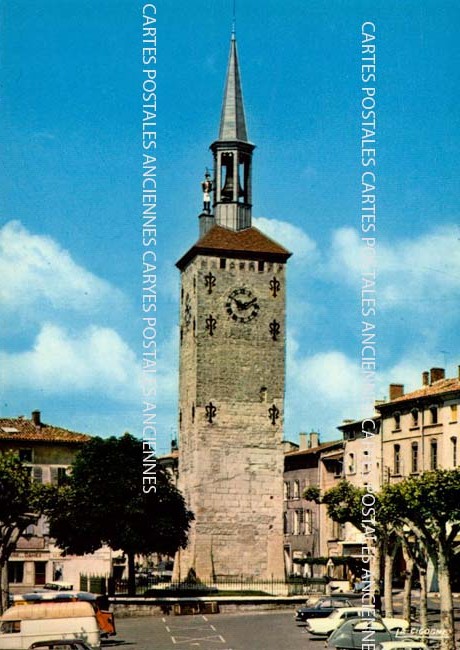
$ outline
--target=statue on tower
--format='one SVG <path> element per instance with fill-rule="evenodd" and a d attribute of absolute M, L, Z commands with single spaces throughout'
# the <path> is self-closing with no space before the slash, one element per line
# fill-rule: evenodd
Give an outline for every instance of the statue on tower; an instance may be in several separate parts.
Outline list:
<path fill-rule="evenodd" d="M 213 184 L 208 170 L 207 168 L 205 174 L 205 178 L 202 182 L 201 185 L 203 193 L 203 208 L 204 212 L 211 213 L 211 201 L 210 194 L 213 188 Z"/>

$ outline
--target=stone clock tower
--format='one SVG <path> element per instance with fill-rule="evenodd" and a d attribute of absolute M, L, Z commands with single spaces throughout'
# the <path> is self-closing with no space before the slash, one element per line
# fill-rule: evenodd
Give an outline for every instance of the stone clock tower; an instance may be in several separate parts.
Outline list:
<path fill-rule="evenodd" d="M 179 486 L 195 518 L 187 548 L 179 553 L 175 565 L 175 577 L 183 580 L 191 567 L 204 582 L 219 576 L 268 579 L 283 579 L 283 454 L 282 450 L 285 376 L 285 264 L 291 253 L 251 225 L 251 177 L 253 145 L 248 141 L 235 39 L 233 34 L 231 44 L 219 135 L 211 147 L 214 158 L 214 179 L 208 175 L 203 183 L 203 211 L 200 216 L 200 238 L 176 264 L 181 272 L 180 347 Z"/>

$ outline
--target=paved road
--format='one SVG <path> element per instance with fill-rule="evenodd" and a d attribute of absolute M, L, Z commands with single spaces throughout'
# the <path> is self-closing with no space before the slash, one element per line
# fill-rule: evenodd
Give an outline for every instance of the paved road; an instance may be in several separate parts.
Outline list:
<path fill-rule="evenodd" d="M 191 616 L 143 617 L 117 620 L 117 642 L 110 647 L 130 650 L 212 650 L 324 650 L 324 641 L 310 638 L 303 628 L 296 625 L 293 616 L 294 609 L 284 612 L 272 612 L 202 615 Z"/>
<path fill-rule="evenodd" d="M 148 616 L 135 618 L 118 618 L 116 622 L 118 634 L 115 640 L 103 645 L 109 650 L 280 650 L 324 650 L 324 640 L 312 637 L 294 622 L 294 608 L 284 611 L 263 611 L 259 612 L 209 615 L 152 617 Z M 430 600 L 429 622 L 434 626 L 439 619 L 439 600 Z M 456 638 L 460 640 L 460 614 L 457 608 L 455 612 L 456 626 Z M 400 613 L 400 595 L 395 597 L 396 615 Z M 460 609 L 460 601 L 456 600 L 456 607 Z"/>

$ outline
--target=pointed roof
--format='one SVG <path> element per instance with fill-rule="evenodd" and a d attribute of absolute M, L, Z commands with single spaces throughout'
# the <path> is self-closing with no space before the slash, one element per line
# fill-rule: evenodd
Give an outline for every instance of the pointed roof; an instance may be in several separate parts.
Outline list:
<path fill-rule="evenodd" d="M 225 89 L 221 117 L 219 136 L 218 141 L 239 141 L 248 142 L 242 92 L 235 34 L 232 34 Z"/>
<path fill-rule="evenodd" d="M 240 259 L 274 261 L 283 263 L 292 255 L 289 251 L 254 227 L 250 227 L 239 231 L 234 231 L 219 225 L 215 225 L 189 249 L 175 265 L 180 269 L 185 268 L 188 263 L 198 255 L 207 255 Z"/>

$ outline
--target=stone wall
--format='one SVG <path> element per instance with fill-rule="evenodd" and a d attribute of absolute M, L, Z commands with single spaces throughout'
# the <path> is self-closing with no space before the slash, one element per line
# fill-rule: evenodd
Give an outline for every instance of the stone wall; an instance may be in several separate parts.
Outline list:
<path fill-rule="evenodd" d="M 285 290 L 284 265 L 265 262 L 262 270 L 257 261 L 226 258 L 225 264 L 218 257 L 198 256 L 182 273 L 180 383 L 179 486 L 196 517 L 188 548 L 180 553 L 175 576 L 183 579 L 192 566 L 203 580 L 213 575 L 284 578 L 282 549 L 283 543 L 282 516 L 283 455 L 282 444 L 284 397 L 285 333 Z M 280 285 L 275 297 L 269 284 L 275 277 Z M 279 326 L 279 332 L 274 337 L 271 322 Z M 273 420 L 269 409 L 274 409 L 279 417 Z"/>

